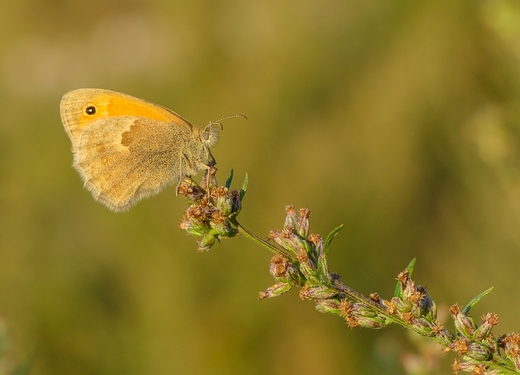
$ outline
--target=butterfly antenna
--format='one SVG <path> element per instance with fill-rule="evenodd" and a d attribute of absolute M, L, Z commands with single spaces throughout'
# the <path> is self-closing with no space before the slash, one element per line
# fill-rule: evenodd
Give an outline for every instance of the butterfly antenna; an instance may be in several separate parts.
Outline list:
<path fill-rule="evenodd" d="M 248 120 L 248 118 L 244 115 L 238 114 L 234 114 L 236 115 L 230 115 L 222 118 L 216 121 L 211 121 L 209 125 L 219 125 L 221 129 L 222 130 L 223 130 L 223 126 L 221 123 L 221 121 L 231 118 L 235 118 L 238 117 Z"/>

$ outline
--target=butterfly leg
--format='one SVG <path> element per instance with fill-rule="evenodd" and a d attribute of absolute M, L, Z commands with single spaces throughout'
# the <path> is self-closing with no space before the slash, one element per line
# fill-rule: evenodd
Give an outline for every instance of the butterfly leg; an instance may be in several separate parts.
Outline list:
<path fill-rule="evenodd" d="M 191 162 L 189 156 L 181 153 L 179 163 L 179 179 L 176 190 L 178 196 L 180 187 L 187 181 L 189 181 L 189 186 L 199 186 L 206 191 L 208 198 L 210 197 L 210 188 L 217 185 L 217 182 L 215 176 L 217 169 L 215 166 L 216 162 L 213 156 L 209 153 L 209 160 L 207 164 L 199 162 L 195 165 Z M 195 182 L 191 177 L 200 170 L 204 170 L 205 172 L 200 185 Z"/>

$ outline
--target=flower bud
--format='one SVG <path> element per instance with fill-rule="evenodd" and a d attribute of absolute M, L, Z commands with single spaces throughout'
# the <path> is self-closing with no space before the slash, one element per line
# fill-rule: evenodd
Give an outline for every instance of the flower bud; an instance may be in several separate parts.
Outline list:
<path fill-rule="evenodd" d="M 478 326 L 474 335 L 475 340 L 480 341 L 484 339 L 490 334 L 493 327 L 499 323 L 499 319 L 498 314 L 488 313 L 482 317 L 482 323 L 479 327 Z"/>
<path fill-rule="evenodd" d="M 338 300 L 330 298 L 325 298 L 327 299 L 316 299 L 316 310 L 323 313 L 330 313 L 335 315 L 339 315 L 341 314 L 340 303 Z"/>
<path fill-rule="evenodd" d="M 299 216 L 297 220 L 296 230 L 299 235 L 303 238 L 305 238 L 308 236 L 309 226 L 309 217 L 311 213 L 309 209 L 303 208 L 299 210 Z"/>
<path fill-rule="evenodd" d="M 280 295 L 289 291 L 292 287 L 292 285 L 288 283 L 278 283 L 268 288 L 263 292 L 259 292 L 259 297 L 257 297 L 261 300 L 263 299 L 276 297 Z"/>
<path fill-rule="evenodd" d="M 466 337 L 471 339 L 475 333 L 476 326 L 472 319 L 467 315 L 462 312 L 459 306 L 455 304 L 451 306 L 449 310 L 451 315 L 454 320 L 456 330 Z"/>
<path fill-rule="evenodd" d="M 504 351 L 508 359 L 510 359 L 514 364 L 517 371 L 520 370 L 520 333 L 514 332 L 516 333 L 511 333 L 501 336 L 498 340 L 498 346 L 504 349 Z"/>
<path fill-rule="evenodd" d="M 482 344 L 474 341 L 472 341 L 468 343 L 468 350 L 466 354 L 469 357 L 474 359 L 478 361 L 485 361 L 491 358 L 492 354 L 493 354 L 490 348 L 485 345 Z"/>
<path fill-rule="evenodd" d="M 297 224 L 297 218 L 295 213 L 294 206 L 290 205 L 289 205 L 285 207 L 286 212 L 286 216 L 284 224 L 284 228 L 288 228 L 292 229 L 296 228 Z"/>
<path fill-rule="evenodd" d="M 336 291 L 324 286 L 314 287 L 305 286 L 301 288 L 300 293 L 300 298 L 304 300 L 307 299 L 322 299 L 329 298 L 337 294 L 337 291 Z"/>
<path fill-rule="evenodd" d="M 197 250 L 201 252 L 206 251 L 207 251 L 215 244 L 217 237 L 217 235 L 212 231 L 206 234 L 201 241 L 198 242 L 198 248 Z"/>
<path fill-rule="evenodd" d="M 231 193 L 230 202 L 231 200 L 231 212 L 237 214 L 241 211 L 242 207 L 239 191 L 235 190 L 234 189 Z"/>

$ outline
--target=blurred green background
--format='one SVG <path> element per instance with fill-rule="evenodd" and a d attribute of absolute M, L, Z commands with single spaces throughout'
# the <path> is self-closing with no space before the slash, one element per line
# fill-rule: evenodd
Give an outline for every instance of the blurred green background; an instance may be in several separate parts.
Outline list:
<path fill-rule="evenodd" d="M 520 10 L 518 1 L 384 1 L 366 0 L 283 1 L 58 0 L 4 2 L 0 7 L 0 319 L 7 326 L 8 346 L 0 362 L 2 375 L 16 368 L 21 373 L 42 374 L 419 374 L 402 366 L 414 364 L 420 351 L 406 332 L 397 326 L 378 331 L 348 328 L 341 318 L 317 313 L 312 302 L 300 300 L 294 291 L 280 298 L 258 302 L 257 293 L 274 283 L 268 272 L 270 253 L 243 238 L 224 241 L 205 254 L 196 253 L 196 242 L 177 228 L 187 203 L 171 188 L 122 214 L 115 214 L 94 201 L 71 166 L 70 142 L 59 119 L 59 102 L 64 92 L 81 87 L 98 87 L 120 91 L 169 107 L 199 126 L 237 112 L 248 116 L 250 121 L 226 120 L 220 143 L 213 149 L 222 183 L 234 167 L 237 187 L 247 171 L 250 182 L 240 222 L 260 236 L 283 225 L 285 204 L 311 208 L 311 231 L 324 235 L 341 223 L 345 224 L 330 253 L 330 266 L 349 285 L 363 293 L 376 292 L 390 298 L 397 273 L 417 256 L 416 281 L 426 286 L 442 310 L 453 303 L 463 304 L 491 285 L 496 289 L 474 309 L 475 318 L 490 310 L 502 317 L 495 334 L 518 330 L 520 242 Z M 432 353 L 442 359 L 420 364 L 428 374 L 448 374 L 454 357 L 433 346 Z"/>

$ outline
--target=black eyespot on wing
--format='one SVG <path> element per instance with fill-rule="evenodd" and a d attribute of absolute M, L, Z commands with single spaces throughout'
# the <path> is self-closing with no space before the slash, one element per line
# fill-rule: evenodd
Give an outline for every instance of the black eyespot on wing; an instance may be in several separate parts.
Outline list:
<path fill-rule="evenodd" d="M 85 110 L 85 113 L 89 115 L 94 115 L 96 112 L 96 107 L 91 105 L 89 106 L 87 106 Z"/>

